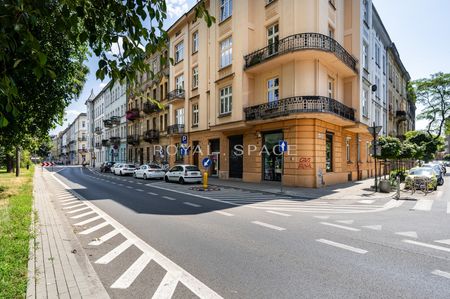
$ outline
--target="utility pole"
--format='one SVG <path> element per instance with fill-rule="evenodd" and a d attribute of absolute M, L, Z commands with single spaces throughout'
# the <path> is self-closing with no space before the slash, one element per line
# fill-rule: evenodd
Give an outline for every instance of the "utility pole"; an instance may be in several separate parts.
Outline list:
<path fill-rule="evenodd" d="M 20 174 L 20 149 L 17 145 L 16 150 L 16 176 L 17 178 Z"/>
<path fill-rule="evenodd" d="M 378 192 L 378 184 L 377 165 L 377 136 L 380 131 L 381 131 L 382 127 L 383 126 L 377 126 L 376 127 L 375 122 L 373 122 L 373 126 L 368 128 L 369 133 L 373 136 L 373 154 L 375 161 L 375 192 Z"/>

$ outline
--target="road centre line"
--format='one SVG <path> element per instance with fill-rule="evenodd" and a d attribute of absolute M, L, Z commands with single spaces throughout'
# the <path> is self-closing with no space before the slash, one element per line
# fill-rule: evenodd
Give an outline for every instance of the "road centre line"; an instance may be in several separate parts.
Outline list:
<path fill-rule="evenodd" d="M 140 192 L 144 192 L 144 190 L 140 189 L 135 189 L 135 190 Z"/>
<path fill-rule="evenodd" d="M 443 271 L 439 270 L 435 270 L 431 272 L 432 274 L 443 277 L 449 279 L 450 279 L 450 273 L 448 272 Z"/>
<path fill-rule="evenodd" d="M 287 229 L 277 226 L 262 222 L 258 221 L 252 221 L 251 223 L 262 226 L 268 228 L 280 231 L 283 231 Z"/>
<path fill-rule="evenodd" d="M 350 246 L 345 244 L 339 243 L 332 241 L 324 239 L 318 239 L 315 241 L 332 246 L 350 251 L 361 254 L 364 254 L 368 252 L 368 251 L 363 249 Z"/>
<path fill-rule="evenodd" d="M 173 201 L 177 200 L 176 199 L 172 197 L 166 196 L 162 196 L 163 198 Z"/>
<path fill-rule="evenodd" d="M 450 248 L 440 246 L 426 243 L 421 242 L 412 240 L 404 239 L 406 240 L 402 240 L 402 242 L 416 245 L 430 248 L 447 252 L 450 252 Z"/>
<path fill-rule="evenodd" d="M 151 192 L 147 192 L 147 194 L 156 196 L 159 194 Z"/>
<path fill-rule="evenodd" d="M 227 212 L 221 211 L 214 211 L 215 213 L 230 217 L 235 215 L 232 214 Z"/>
<path fill-rule="evenodd" d="M 290 217 L 292 215 L 288 214 L 274 211 L 271 211 L 269 210 L 265 212 L 273 214 L 286 217 Z"/>
<path fill-rule="evenodd" d="M 331 226 L 334 227 L 343 229 L 351 231 L 360 231 L 360 229 L 355 228 L 347 226 L 340 225 L 332 223 L 326 222 L 319 222 L 323 225 Z"/>
<path fill-rule="evenodd" d="M 183 204 L 188 205 L 194 207 L 203 207 L 201 205 L 189 202 L 183 202 Z"/>

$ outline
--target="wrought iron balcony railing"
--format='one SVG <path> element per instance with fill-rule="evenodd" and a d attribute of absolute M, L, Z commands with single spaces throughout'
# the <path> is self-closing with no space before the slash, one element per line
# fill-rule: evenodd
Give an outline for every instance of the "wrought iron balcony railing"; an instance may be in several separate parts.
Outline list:
<path fill-rule="evenodd" d="M 112 123 L 110 119 L 107 119 L 103 120 L 104 127 L 106 128 L 110 128 L 112 127 Z"/>
<path fill-rule="evenodd" d="M 109 140 L 110 139 L 103 139 L 101 142 L 102 146 L 105 146 L 106 147 L 110 145 Z"/>
<path fill-rule="evenodd" d="M 396 117 L 399 121 L 403 121 L 407 120 L 407 115 L 406 111 L 402 110 L 397 110 L 396 113 Z"/>
<path fill-rule="evenodd" d="M 159 131 L 154 129 L 152 129 L 144 132 L 144 136 L 143 139 L 148 142 L 156 141 L 159 140 Z"/>
<path fill-rule="evenodd" d="M 94 130 L 94 132 L 98 135 L 100 135 L 102 133 L 102 129 L 100 127 L 96 127 Z"/>
<path fill-rule="evenodd" d="M 355 121 L 355 110 L 331 98 L 319 96 L 298 96 L 282 99 L 276 101 L 244 108 L 245 117 L 247 121 L 260 120 L 285 116 L 296 113 L 318 113 L 322 112 L 327 113 L 332 113 L 352 121 Z"/>
<path fill-rule="evenodd" d="M 332 53 L 356 73 L 358 72 L 357 67 L 357 60 L 340 45 L 337 41 L 330 37 L 319 33 L 298 33 L 300 34 L 295 34 L 282 39 L 277 42 L 244 56 L 245 64 L 245 68 L 249 68 L 253 66 L 278 56 L 295 51 L 304 50 L 318 50 Z"/>
<path fill-rule="evenodd" d="M 158 112 L 160 110 L 158 105 L 156 103 L 150 102 L 145 102 L 143 105 L 143 112 L 147 114 L 152 114 L 150 113 Z"/>
<path fill-rule="evenodd" d="M 116 145 L 120 144 L 120 137 L 110 137 L 109 141 L 111 142 L 109 143 Z"/>
<path fill-rule="evenodd" d="M 133 121 L 139 118 L 140 117 L 139 112 L 140 111 L 136 108 L 133 108 L 133 109 L 126 111 L 126 119 L 130 121 Z"/>
<path fill-rule="evenodd" d="M 170 101 L 177 99 L 184 99 L 185 97 L 185 90 L 183 89 L 177 89 L 170 91 L 167 95 L 167 99 Z"/>
<path fill-rule="evenodd" d="M 118 116 L 113 116 L 110 118 L 110 122 L 111 120 L 112 125 L 120 125 L 120 117 Z"/>
<path fill-rule="evenodd" d="M 97 149 L 101 149 L 102 148 L 102 144 L 100 143 L 95 143 L 95 148 Z"/>
<path fill-rule="evenodd" d="M 137 135 L 128 135 L 127 138 L 127 143 L 131 145 L 138 145 L 139 143 L 139 136 Z"/>
<path fill-rule="evenodd" d="M 183 124 L 177 124 L 169 126 L 168 125 L 167 132 L 169 134 L 183 134 L 184 132 L 185 125 Z"/>

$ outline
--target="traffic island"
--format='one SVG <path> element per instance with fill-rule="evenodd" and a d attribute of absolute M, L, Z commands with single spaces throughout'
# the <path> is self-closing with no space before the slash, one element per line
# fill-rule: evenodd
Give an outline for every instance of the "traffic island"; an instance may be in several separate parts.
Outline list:
<path fill-rule="evenodd" d="M 204 192 L 211 191 L 220 191 L 221 189 L 219 187 L 215 186 L 209 186 L 205 188 L 202 186 L 198 186 L 200 187 L 193 187 L 189 188 L 190 190 L 199 191 L 206 191 Z"/>

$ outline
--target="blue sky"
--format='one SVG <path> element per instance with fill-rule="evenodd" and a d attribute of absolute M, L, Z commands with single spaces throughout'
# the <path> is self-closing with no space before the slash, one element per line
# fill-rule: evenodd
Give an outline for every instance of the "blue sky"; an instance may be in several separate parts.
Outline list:
<path fill-rule="evenodd" d="M 450 39 L 448 35 L 450 31 L 450 0 L 373 0 L 383 22 L 391 38 L 396 45 L 402 60 L 412 79 L 417 79 L 427 77 L 431 74 L 441 71 L 446 73 L 450 72 Z M 87 111 L 84 104 L 93 88 L 95 94 L 107 83 L 96 80 L 95 76 L 98 60 L 93 57 L 86 63 L 91 70 L 80 98 L 72 103 L 66 110 L 66 121 L 50 133 L 54 134 L 61 130 L 80 113 Z M 166 29 L 194 4 L 195 0 L 167 0 L 169 18 L 165 22 Z M 416 122 L 416 129 L 423 129 L 427 123 L 421 122 Z"/>

